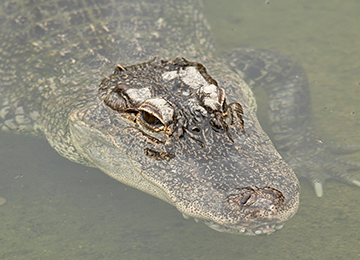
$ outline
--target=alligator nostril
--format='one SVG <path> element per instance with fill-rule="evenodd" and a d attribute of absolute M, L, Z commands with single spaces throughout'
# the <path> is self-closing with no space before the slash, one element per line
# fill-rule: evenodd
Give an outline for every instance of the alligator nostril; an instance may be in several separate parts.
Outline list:
<path fill-rule="evenodd" d="M 196 127 L 192 127 L 191 130 L 191 131 L 196 132 L 200 132 L 200 131 L 199 127 L 195 126 Z"/>
<path fill-rule="evenodd" d="M 242 199 L 241 197 L 240 203 L 244 205 L 250 198 L 251 196 L 251 194 L 249 194 L 245 195 Z"/>
<path fill-rule="evenodd" d="M 273 188 L 269 187 L 259 188 L 255 186 L 251 186 L 253 187 L 249 187 L 237 188 L 229 192 L 230 193 L 227 197 L 229 203 L 234 203 L 241 207 L 265 208 L 269 208 L 272 210 L 273 208 L 283 204 L 285 199 L 281 192 Z"/>

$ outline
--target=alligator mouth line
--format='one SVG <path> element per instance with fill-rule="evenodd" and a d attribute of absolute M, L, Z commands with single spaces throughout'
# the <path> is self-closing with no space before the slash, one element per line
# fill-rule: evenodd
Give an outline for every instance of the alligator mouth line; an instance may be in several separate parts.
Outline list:
<path fill-rule="evenodd" d="M 205 220 L 201 220 L 197 218 L 194 218 L 195 222 L 197 222 L 201 221 L 207 225 L 209 227 L 219 232 L 223 232 L 236 234 L 240 234 L 256 236 L 261 235 L 269 235 L 283 228 L 285 224 L 281 223 L 273 224 L 266 223 L 266 222 L 253 228 L 246 227 L 242 226 L 239 226 L 235 228 L 228 227 L 214 222 L 212 221 Z M 190 219 L 191 217 L 183 213 L 182 214 L 185 219 Z"/>

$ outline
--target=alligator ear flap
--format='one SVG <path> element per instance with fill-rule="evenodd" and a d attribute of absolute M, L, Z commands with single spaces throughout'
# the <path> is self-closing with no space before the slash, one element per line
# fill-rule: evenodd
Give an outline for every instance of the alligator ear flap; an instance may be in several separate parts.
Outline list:
<path fill-rule="evenodd" d="M 124 90 L 124 85 L 118 83 L 117 79 L 112 76 L 104 78 L 101 83 L 98 92 L 101 98 L 104 100 L 105 104 L 114 110 L 119 111 L 117 112 L 122 112 L 128 109 L 128 100 L 125 94 L 123 94 Z M 122 68 L 126 70 L 126 69 L 121 66 L 121 68 L 118 67 L 116 70 L 120 70 Z"/>
<path fill-rule="evenodd" d="M 115 110 L 119 112 L 121 112 L 127 109 L 127 104 L 126 100 L 121 94 L 116 91 L 113 91 L 104 98 L 104 100 L 105 104 Z"/>
<path fill-rule="evenodd" d="M 104 101 L 106 105 L 117 111 L 124 111 L 127 107 L 127 100 L 123 97 L 122 92 L 122 88 L 118 86 L 115 85 L 115 81 L 113 80 L 109 77 L 105 77 L 102 81 L 99 89 L 98 92 L 100 96 Z"/>

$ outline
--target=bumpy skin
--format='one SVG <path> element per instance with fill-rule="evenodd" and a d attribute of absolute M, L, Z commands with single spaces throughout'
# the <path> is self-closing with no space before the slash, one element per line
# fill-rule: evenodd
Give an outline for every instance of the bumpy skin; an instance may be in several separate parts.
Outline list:
<path fill-rule="evenodd" d="M 282 159 L 260 126 L 255 115 L 256 104 L 251 91 L 245 82 L 227 66 L 223 58 L 218 57 L 212 41 L 210 30 L 200 10 L 201 4 L 197 1 L 94 1 L 51 0 L 47 1 L 1 1 L 0 16 L 1 39 L 0 48 L 0 129 L 46 136 L 51 146 L 62 155 L 73 161 L 98 168 L 118 180 L 166 201 L 175 206 L 185 215 L 203 220 L 209 226 L 220 231 L 254 234 L 269 233 L 282 226 L 280 224 L 295 214 L 299 203 L 299 185 L 294 173 Z M 243 64 L 231 55 L 226 54 L 237 73 Z M 281 120 L 285 114 L 274 109 L 273 117 Z M 305 119 L 310 111 L 306 110 L 302 113 Z M 259 51 L 255 56 L 260 58 L 263 52 Z M 244 51 L 236 51 L 236 55 L 242 55 Z M 117 63 L 121 65 L 111 74 Z M 156 56 L 161 57 L 145 64 Z M 266 82 L 270 77 L 265 77 L 261 82 Z M 295 149 L 297 142 L 291 142 Z M 175 57 L 185 57 L 188 61 Z"/>
<path fill-rule="evenodd" d="M 328 179 L 334 179 L 360 187 L 360 181 L 349 175 L 348 170 L 360 169 L 360 163 L 339 158 L 338 154 L 344 154 L 356 152 L 360 149 L 358 145 L 338 145 L 321 140 L 314 127 L 311 115 L 311 107 L 307 76 L 300 64 L 290 57 L 269 50 L 246 48 L 248 49 L 238 49 L 224 54 L 233 70 L 241 74 L 246 82 L 253 87 L 263 86 L 266 90 L 269 97 L 268 106 L 269 118 L 272 130 L 272 136 L 277 148 L 285 159 L 299 176 L 306 177 L 313 185 L 317 196 L 322 198 L 323 192 L 322 184 Z"/>

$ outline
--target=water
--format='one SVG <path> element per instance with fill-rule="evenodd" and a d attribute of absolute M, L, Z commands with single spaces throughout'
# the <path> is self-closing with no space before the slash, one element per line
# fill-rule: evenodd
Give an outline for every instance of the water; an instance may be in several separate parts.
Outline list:
<path fill-rule="evenodd" d="M 311 186 L 301 179 L 301 206 L 296 216 L 287 222 L 283 230 L 269 236 L 257 237 L 241 236 L 219 233 L 191 220 L 185 220 L 175 208 L 155 198 L 113 180 L 98 170 L 72 163 L 58 155 L 44 140 L 23 136 L 0 133 L 0 161 L 1 165 L 0 196 L 6 198 L 6 204 L 0 207 L 0 259 L 243 259 L 354 259 L 360 256 L 359 218 L 360 214 L 360 189 L 335 182 L 328 182 L 325 186 L 323 199 L 316 198 Z M 352 143 L 360 144 L 360 80 L 359 76 L 360 62 L 359 1 L 297 1 L 281 0 L 227 1 L 205 0 L 205 13 L 212 27 L 220 50 L 225 50 L 241 46 L 253 46 L 276 49 L 299 59 L 308 73 L 311 89 L 315 122 L 323 138 L 347 144 Z M 262 91 L 258 91 L 260 108 L 259 116 L 264 119 L 266 115 Z M 360 153 L 345 157 L 360 162 Z M 360 178 L 360 172 L 353 173 Z"/>

